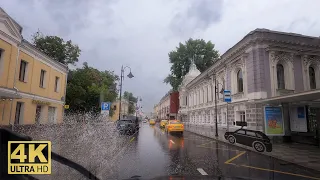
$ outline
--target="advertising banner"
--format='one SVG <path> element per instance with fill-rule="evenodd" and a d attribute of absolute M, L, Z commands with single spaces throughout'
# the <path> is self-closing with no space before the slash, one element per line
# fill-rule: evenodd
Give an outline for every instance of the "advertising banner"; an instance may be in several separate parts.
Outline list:
<path fill-rule="evenodd" d="M 307 126 L 306 110 L 304 106 L 292 106 L 290 109 L 290 127 L 291 131 L 298 132 L 307 132 L 308 129 Z"/>
<path fill-rule="evenodd" d="M 282 108 L 280 107 L 272 107 L 266 106 L 268 107 L 264 107 L 265 126 L 265 134 L 268 136 L 282 136 L 285 134 L 284 131 L 284 124 L 282 112 Z"/>

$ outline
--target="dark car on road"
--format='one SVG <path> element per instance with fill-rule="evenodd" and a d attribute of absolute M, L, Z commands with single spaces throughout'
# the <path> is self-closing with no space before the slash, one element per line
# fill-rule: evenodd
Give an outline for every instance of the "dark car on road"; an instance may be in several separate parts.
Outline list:
<path fill-rule="evenodd" d="M 271 152 L 272 150 L 272 145 L 269 138 L 263 133 L 259 131 L 250 130 L 244 129 L 240 129 L 233 132 L 226 132 L 224 136 L 226 140 L 227 140 L 232 144 L 237 143 L 252 147 L 257 151 L 260 152 L 265 152 L 263 151 Z"/>
<path fill-rule="evenodd" d="M 138 132 L 139 126 L 138 120 L 134 119 L 122 119 L 117 121 L 117 126 L 116 124 L 117 129 L 120 133 L 121 134 L 130 134 L 128 135 L 134 134 L 137 130 Z"/>

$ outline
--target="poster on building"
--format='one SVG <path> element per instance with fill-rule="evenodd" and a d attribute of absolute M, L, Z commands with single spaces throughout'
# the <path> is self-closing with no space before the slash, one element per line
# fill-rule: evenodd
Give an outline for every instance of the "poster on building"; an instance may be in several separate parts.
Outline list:
<path fill-rule="evenodd" d="M 307 132 L 307 125 L 306 110 L 304 106 L 294 106 L 290 108 L 290 127 L 291 131 L 298 132 Z"/>
<path fill-rule="evenodd" d="M 274 107 L 266 106 L 268 107 L 264 107 L 265 126 L 265 134 L 268 136 L 282 136 L 285 134 L 284 131 L 284 123 L 283 119 L 282 108 L 280 107 Z"/>

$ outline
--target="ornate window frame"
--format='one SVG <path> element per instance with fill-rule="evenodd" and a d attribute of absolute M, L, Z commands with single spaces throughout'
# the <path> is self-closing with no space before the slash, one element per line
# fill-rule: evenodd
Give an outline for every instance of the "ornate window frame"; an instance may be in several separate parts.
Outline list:
<path fill-rule="evenodd" d="M 232 95 L 235 95 L 234 98 L 238 99 L 242 97 L 246 97 L 247 93 L 247 76 L 245 62 L 245 57 L 242 57 L 242 58 L 238 60 L 233 64 L 229 67 L 231 68 L 230 71 L 231 87 L 231 91 Z M 239 71 L 240 70 L 242 71 L 243 85 L 243 92 L 239 92 L 238 89 L 238 79 L 237 75 Z"/>
<path fill-rule="evenodd" d="M 319 89 L 320 87 L 320 58 L 319 56 L 315 56 L 303 55 L 302 58 L 303 75 L 304 85 L 304 89 L 307 90 L 311 90 L 310 85 L 309 71 L 309 67 L 310 67 L 314 68 L 315 72 L 316 82 L 316 89 Z"/>
<path fill-rule="evenodd" d="M 294 58 L 294 54 L 292 53 L 280 51 L 270 51 L 269 54 L 270 74 L 271 88 L 271 92 L 272 96 L 282 95 L 280 91 L 288 91 L 293 92 L 295 89 L 295 85 L 294 68 L 293 64 Z M 284 72 L 285 88 L 284 90 L 279 90 L 277 86 L 278 86 L 277 81 L 277 70 L 276 68 L 277 64 L 281 64 L 284 68 Z"/>

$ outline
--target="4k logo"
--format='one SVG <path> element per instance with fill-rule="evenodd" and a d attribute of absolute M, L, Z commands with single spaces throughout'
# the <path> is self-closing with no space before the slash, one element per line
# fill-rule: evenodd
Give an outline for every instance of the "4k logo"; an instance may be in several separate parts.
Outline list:
<path fill-rule="evenodd" d="M 8 174 L 51 174 L 51 141 L 8 141 Z"/>

